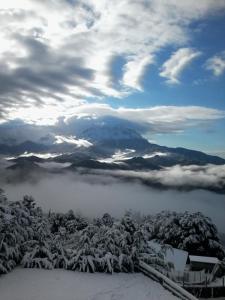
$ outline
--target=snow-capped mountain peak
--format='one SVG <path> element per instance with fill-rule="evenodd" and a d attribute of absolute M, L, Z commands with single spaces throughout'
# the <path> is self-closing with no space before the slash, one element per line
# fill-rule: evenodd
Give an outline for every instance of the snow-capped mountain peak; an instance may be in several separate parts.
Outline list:
<path fill-rule="evenodd" d="M 120 126 L 97 126 L 95 127 L 89 128 L 85 130 L 81 133 L 82 138 L 84 138 L 90 141 L 97 142 L 99 142 L 109 140 L 122 140 L 143 139 L 143 137 L 138 133 L 135 130 L 128 128 Z"/>

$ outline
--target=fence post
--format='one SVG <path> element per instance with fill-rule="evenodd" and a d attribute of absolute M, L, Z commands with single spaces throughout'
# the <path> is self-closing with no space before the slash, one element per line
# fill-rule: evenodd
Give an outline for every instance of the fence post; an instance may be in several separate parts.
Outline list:
<path fill-rule="evenodd" d="M 214 290 L 212 286 L 211 291 L 211 298 L 215 297 L 214 296 Z"/>

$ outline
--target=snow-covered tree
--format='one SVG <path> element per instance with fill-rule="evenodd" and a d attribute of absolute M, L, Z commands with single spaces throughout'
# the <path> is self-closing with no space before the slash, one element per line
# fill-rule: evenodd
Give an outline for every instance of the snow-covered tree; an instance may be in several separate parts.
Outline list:
<path fill-rule="evenodd" d="M 56 233 L 60 230 L 58 229 L 64 227 L 69 234 L 74 233 L 81 230 L 85 228 L 88 224 L 87 220 L 79 214 L 77 212 L 76 214 L 71 210 L 69 210 L 66 214 L 60 213 L 49 213 L 49 220 L 51 224 L 51 229 L 52 233 Z"/>
<path fill-rule="evenodd" d="M 215 256 L 222 259 L 225 255 L 224 249 L 221 244 L 219 239 L 218 232 L 216 226 L 212 223 L 211 219 L 205 216 L 201 212 L 193 213 L 186 212 L 182 213 L 170 212 L 165 211 L 160 213 L 153 217 L 154 227 L 154 237 L 160 240 L 161 242 L 172 245 L 173 247 L 185 250 L 191 254 L 200 255 L 211 256 Z"/>
<path fill-rule="evenodd" d="M 82 271 L 89 271 L 93 272 L 97 271 L 102 272 L 133 272 L 138 265 L 139 259 L 142 259 L 149 262 L 149 261 L 158 256 L 157 253 L 153 253 L 151 248 L 148 245 L 141 227 L 136 224 L 135 223 L 127 212 L 121 221 L 114 222 L 112 226 L 107 226 L 103 224 L 100 226 L 90 225 L 83 230 L 80 234 L 80 238 L 78 244 L 77 251 L 71 259 L 71 269 L 78 269 Z M 161 263 L 160 257 L 157 258 Z"/>
<path fill-rule="evenodd" d="M 12 202 L 8 201 L 1 191 L 0 210 L 0 273 L 5 273 L 9 271 L 19 263 L 22 257 L 22 252 L 21 250 L 23 243 L 32 238 L 33 234 L 32 228 L 30 227 L 32 222 L 30 214 L 26 210 L 22 202 Z"/>
<path fill-rule="evenodd" d="M 185 250 L 192 254 L 215 256 L 221 258 L 225 257 L 224 249 L 220 243 L 217 230 L 211 220 L 200 213 L 189 213 L 163 212 L 154 216 L 138 217 L 138 223 L 133 213 L 127 212 L 120 220 L 116 220 L 106 213 L 102 218 L 96 219 L 90 224 L 85 218 L 71 210 L 66 213 L 44 213 L 41 208 L 37 206 L 33 198 L 25 195 L 22 201 L 10 202 L 5 195 L 4 191 L 0 189 L 0 273 L 7 273 L 20 263 L 25 267 L 34 268 L 60 268 L 90 272 L 133 272 L 137 267 L 140 260 L 168 269 L 172 266 L 165 264 L 163 249 L 159 254 L 149 245 L 148 241 L 154 238 L 165 244 Z"/>
<path fill-rule="evenodd" d="M 51 234 L 49 221 L 46 215 L 45 216 L 40 208 L 35 209 L 35 205 L 29 205 L 34 214 L 32 225 L 33 231 L 33 237 L 27 241 L 23 244 L 23 251 L 24 255 L 22 261 L 22 266 L 29 268 L 43 268 L 50 269 L 54 268 L 55 262 L 55 256 L 52 252 L 53 240 L 53 235 Z"/>
<path fill-rule="evenodd" d="M 54 268 L 54 264 L 55 258 L 53 254 L 51 252 L 49 245 L 46 241 L 36 241 L 34 240 L 29 242 L 29 247 L 26 252 L 22 260 L 22 265 L 27 268 L 37 268 L 52 269 Z"/>
<path fill-rule="evenodd" d="M 43 268 L 50 269 L 54 268 L 55 262 L 55 257 L 52 252 L 52 238 L 47 220 L 42 219 L 34 225 L 35 229 L 35 232 L 34 239 L 30 240 L 24 245 L 25 249 L 25 253 L 22 260 L 22 264 L 24 267 L 31 268 Z"/>
<path fill-rule="evenodd" d="M 101 222 L 102 220 L 102 225 L 106 226 L 111 227 L 113 226 L 114 220 L 110 214 L 109 213 L 105 213 L 102 217 Z"/>

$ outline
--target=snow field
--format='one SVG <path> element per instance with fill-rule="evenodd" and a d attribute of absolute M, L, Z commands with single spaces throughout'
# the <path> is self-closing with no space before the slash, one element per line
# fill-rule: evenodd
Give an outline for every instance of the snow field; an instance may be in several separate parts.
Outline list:
<path fill-rule="evenodd" d="M 17 268 L 13 271 L 0 277 L 0 299 L 3 300 L 175 300 L 179 299 L 166 290 L 158 283 L 153 281 L 142 274 L 130 274 L 120 273 L 111 275 L 107 274 L 97 273 L 93 274 L 68 271 L 59 269 L 52 270 L 34 269 L 27 269 Z"/>

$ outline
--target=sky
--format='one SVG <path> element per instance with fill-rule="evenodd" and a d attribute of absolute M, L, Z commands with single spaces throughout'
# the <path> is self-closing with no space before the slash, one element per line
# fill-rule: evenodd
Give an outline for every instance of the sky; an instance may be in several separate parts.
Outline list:
<path fill-rule="evenodd" d="M 112 1 L 102 0 L 8 0 L 0 2 L 0 126 L 17 127 L 21 123 L 39 127 L 69 123 L 73 120 L 96 119 L 107 116 L 120 118 L 145 127 L 145 136 L 151 141 L 168 146 L 182 146 L 220 155 L 225 157 L 225 41 L 224 37 L 225 19 L 225 0 L 169 0 L 116 0 Z"/>

